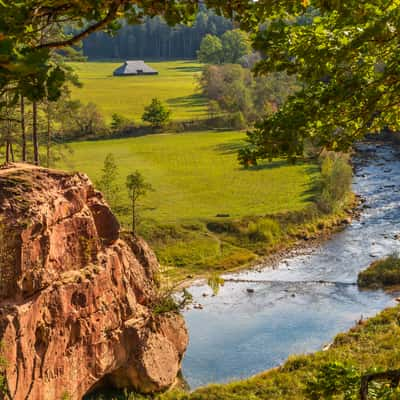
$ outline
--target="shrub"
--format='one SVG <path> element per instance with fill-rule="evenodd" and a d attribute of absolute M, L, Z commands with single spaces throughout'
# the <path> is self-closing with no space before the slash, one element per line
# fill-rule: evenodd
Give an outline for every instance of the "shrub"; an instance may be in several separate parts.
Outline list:
<path fill-rule="evenodd" d="M 346 196 L 349 192 L 351 188 L 352 178 L 352 170 L 348 160 L 348 156 L 340 153 L 328 152 L 321 157 L 321 176 L 320 180 L 321 190 L 320 194 L 317 200 L 317 204 L 320 210 L 326 213 L 329 213 L 333 211 L 342 204 Z"/>
<path fill-rule="evenodd" d="M 379 287 L 399 285 L 400 283 L 400 258 L 398 254 L 392 254 L 385 258 L 374 262 L 365 270 L 360 272 L 358 276 L 358 285 L 363 288 L 374 287 Z"/>
<path fill-rule="evenodd" d="M 127 118 L 119 114 L 115 113 L 112 116 L 111 126 L 110 124 L 110 126 L 112 134 L 117 136 L 120 135 L 124 135 L 131 132 L 135 127 L 133 121 L 131 121 Z"/>
<path fill-rule="evenodd" d="M 230 119 L 230 124 L 233 129 L 242 130 L 240 129 L 245 129 L 247 125 L 246 119 L 241 111 L 238 111 L 233 114 Z"/>
<path fill-rule="evenodd" d="M 272 219 L 260 219 L 254 222 L 249 222 L 248 226 L 246 231 L 247 235 L 251 241 L 260 241 L 265 242 L 268 244 L 272 244 L 275 240 L 275 239 L 281 235 L 281 228 L 278 222 Z"/>
<path fill-rule="evenodd" d="M 306 397 L 312 400 L 327 399 L 331 399 L 336 395 L 343 394 L 343 399 L 348 400 L 354 400 L 358 399 L 358 393 L 360 382 L 360 375 L 358 372 L 353 366 L 345 365 L 339 362 L 332 362 L 321 366 L 316 376 L 307 383 L 306 392 Z"/>

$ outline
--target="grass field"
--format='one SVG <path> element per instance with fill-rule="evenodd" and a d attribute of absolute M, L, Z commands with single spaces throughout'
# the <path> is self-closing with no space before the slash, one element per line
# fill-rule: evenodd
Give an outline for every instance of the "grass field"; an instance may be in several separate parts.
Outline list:
<path fill-rule="evenodd" d="M 86 172 L 94 181 L 99 178 L 105 156 L 111 152 L 117 161 L 119 170 L 120 211 L 116 214 L 126 228 L 130 222 L 129 203 L 125 187 L 126 176 L 138 168 L 155 189 L 142 202 L 140 209 L 141 221 L 138 232 L 147 239 L 155 250 L 162 264 L 167 267 L 172 280 L 180 280 L 193 275 L 204 275 L 216 270 L 223 271 L 238 268 L 275 249 L 287 247 L 299 237 L 316 235 L 318 230 L 324 230 L 337 223 L 339 215 L 322 216 L 316 211 L 313 196 L 316 189 L 315 178 L 319 178 L 319 167 L 314 164 L 303 164 L 291 165 L 282 160 L 263 164 L 251 169 L 244 169 L 237 163 L 237 150 L 243 143 L 245 136 L 243 132 L 209 132 L 151 135 L 134 138 L 72 143 L 73 155 L 68 158 L 68 162 L 60 163 L 58 167 Z"/>
<path fill-rule="evenodd" d="M 152 219 L 160 223 L 170 223 L 211 219 L 218 214 L 227 214 L 231 217 L 238 217 L 267 214 L 298 210 L 305 207 L 309 200 L 309 192 L 316 169 L 307 164 L 289 165 L 284 160 L 264 164 L 257 168 L 245 170 L 237 162 L 236 150 L 242 145 L 245 134 L 241 132 L 203 132 L 186 134 L 159 134 L 134 138 L 89 142 L 82 142 L 71 144 L 74 151 L 70 168 L 86 172 L 94 181 L 99 177 L 105 156 L 109 153 L 114 154 L 119 167 L 122 204 L 129 205 L 124 184 L 127 175 L 138 168 L 154 188 L 154 192 L 149 194 L 144 201 L 143 217 Z"/>
<path fill-rule="evenodd" d="M 189 120 L 204 117 L 206 113 L 206 104 L 203 98 L 198 93 L 195 76 L 201 72 L 201 64 L 190 61 L 174 61 L 172 62 L 153 62 L 147 63 L 160 73 L 156 76 L 145 76 L 113 77 L 112 73 L 123 62 L 74 62 L 70 64 L 77 73 L 84 88 L 72 88 L 72 95 L 74 99 L 78 99 L 85 103 L 92 102 L 98 105 L 108 121 L 114 112 L 139 122 L 145 106 L 149 104 L 152 98 L 157 97 L 166 103 L 172 112 L 171 119 L 176 120 Z"/>

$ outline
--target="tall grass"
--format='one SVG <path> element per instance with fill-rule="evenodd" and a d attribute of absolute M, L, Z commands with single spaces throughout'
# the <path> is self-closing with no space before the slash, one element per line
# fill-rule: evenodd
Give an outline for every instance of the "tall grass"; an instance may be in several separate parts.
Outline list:
<path fill-rule="evenodd" d="M 332 152 L 325 152 L 320 159 L 321 168 L 320 185 L 320 193 L 317 198 L 317 204 L 320 210 L 327 213 L 332 212 L 341 207 L 345 201 L 347 194 L 351 191 L 352 175 L 352 169 L 349 160 L 349 156 L 345 154 Z"/>

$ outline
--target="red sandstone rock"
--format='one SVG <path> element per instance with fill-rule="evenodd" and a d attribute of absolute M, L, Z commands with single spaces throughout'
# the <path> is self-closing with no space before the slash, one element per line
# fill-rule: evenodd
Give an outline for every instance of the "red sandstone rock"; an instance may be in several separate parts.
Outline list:
<path fill-rule="evenodd" d="M 71 399 L 79 399 L 93 387 L 108 382 L 120 387 L 131 387 L 144 392 L 158 391 L 168 388 L 175 381 L 188 340 L 187 331 L 182 317 L 175 314 L 153 315 L 150 308 L 156 297 L 154 278 L 158 265 L 156 258 L 145 242 L 140 240 L 128 243 L 119 238 L 119 224 L 99 193 L 94 190 L 86 175 L 71 174 L 43 169 L 21 167 L 0 172 L 0 337 L 7 362 L 6 374 L 10 397 L 14 400 L 55 400 L 67 393 Z"/>

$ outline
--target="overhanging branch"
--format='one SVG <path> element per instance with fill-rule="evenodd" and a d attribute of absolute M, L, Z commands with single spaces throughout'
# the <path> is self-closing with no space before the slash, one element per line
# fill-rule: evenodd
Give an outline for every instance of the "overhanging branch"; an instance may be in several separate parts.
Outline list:
<path fill-rule="evenodd" d="M 111 6 L 107 14 L 103 19 L 92 25 L 78 34 L 68 39 L 45 43 L 39 45 L 34 48 L 36 49 L 54 49 L 66 47 L 71 46 L 77 43 L 91 34 L 105 27 L 116 18 L 119 8 L 124 1 L 125 0 L 116 0 Z"/>

